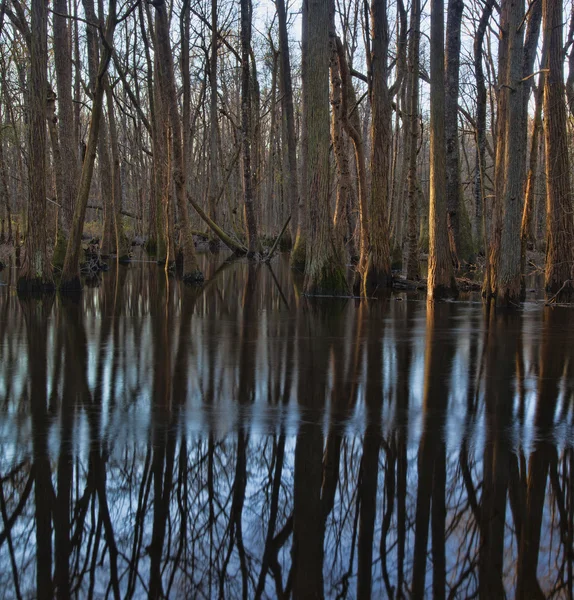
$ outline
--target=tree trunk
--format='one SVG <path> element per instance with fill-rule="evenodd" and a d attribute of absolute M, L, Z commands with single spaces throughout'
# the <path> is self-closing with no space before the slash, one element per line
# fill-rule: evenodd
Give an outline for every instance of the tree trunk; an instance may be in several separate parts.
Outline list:
<path fill-rule="evenodd" d="M 193 283 L 203 280 L 203 275 L 200 270 L 196 255 L 189 216 L 186 183 L 186 177 L 182 149 L 182 136 L 174 71 L 173 57 L 169 33 L 169 27 L 166 6 L 164 1 L 159 1 L 154 4 L 156 11 L 156 38 L 158 61 L 158 78 L 156 82 L 162 92 L 163 107 L 167 114 L 166 125 L 170 128 L 171 142 L 170 150 L 171 154 L 170 161 L 177 203 L 178 215 L 180 223 L 180 251 L 183 259 L 182 270 L 184 281 Z"/>
<path fill-rule="evenodd" d="M 447 228 L 446 185 L 445 102 L 444 55 L 444 0 L 431 0 L 431 27 L 430 62 L 431 71 L 430 100 L 430 179 L 428 285 L 427 290 L 428 298 L 432 300 L 451 295 L 456 295 L 457 291 L 449 250 Z"/>
<path fill-rule="evenodd" d="M 60 286 L 62 290 L 72 291 L 81 289 L 80 274 L 79 269 L 81 246 L 81 239 L 93 173 L 100 124 L 103 108 L 104 80 L 111 57 L 113 45 L 113 36 L 116 24 L 116 0 L 110 0 L 107 22 L 104 30 L 105 42 L 96 80 L 88 138 L 74 211 L 74 215 L 70 237 L 68 242 Z"/>
<path fill-rule="evenodd" d="M 525 199 L 522 218 L 521 229 L 521 272 L 525 276 L 526 266 L 526 253 L 528 245 L 536 243 L 536 239 L 533 216 L 536 199 L 535 194 L 537 181 L 540 138 L 542 130 L 542 109 L 545 75 L 544 71 L 539 74 L 538 84 L 535 94 L 535 105 L 533 121 L 525 189 Z M 546 66 L 547 62 L 547 36 L 544 37 L 541 59 L 541 65 Z M 528 113 L 526 115 L 528 119 Z"/>
<path fill-rule="evenodd" d="M 360 253 L 357 268 L 358 279 L 355 283 L 359 293 L 365 294 L 366 273 L 371 251 L 371 245 L 369 227 L 369 217 L 367 201 L 367 180 L 365 151 L 358 112 L 349 113 L 349 106 L 355 104 L 355 95 L 342 41 L 336 36 L 334 20 L 334 5 L 331 10 L 331 34 L 333 49 L 338 58 L 338 67 L 341 80 L 341 102 L 340 113 L 343 127 L 351 140 L 355 151 L 355 161 L 358 189 L 358 207 L 360 238 Z M 335 243 L 340 244 L 343 238 L 338 238 Z"/>
<path fill-rule="evenodd" d="M 77 188 L 77 178 L 79 174 L 77 150 L 74 135 L 74 120 L 72 94 L 71 22 L 65 17 L 68 13 L 68 5 L 67 0 L 54 0 L 54 9 L 53 24 L 54 38 L 53 43 L 58 101 L 58 127 L 61 158 L 66 176 L 59 197 L 61 208 L 60 233 L 66 242 L 71 227 Z"/>
<path fill-rule="evenodd" d="M 501 26 L 504 36 L 508 36 L 508 51 L 506 64 L 500 65 L 504 68 L 499 73 L 500 95 L 506 96 L 505 107 L 506 113 L 498 115 L 505 125 L 504 155 L 496 155 L 503 157 L 503 171 L 500 176 L 503 180 L 502 196 L 497 193 L 497 201 L 502 203 L 499 212 L 502 216 L 499 257 L 495 263 L 497 304 L 507 306 L 516 306 L 523 298 L 524 292 L 521 274 L 521 249 L 520 230 L 523 206 L 524 181 L 526 152 L 522 131 L 523 123 L 522 113 L 524 88 L 523 79 L 523 29 L 521 25 L 524 15 L 524 3 L 516 0 L 507 0 L 509 4 L 506 21 L 501 17 Z M 502 9 L 501 16 L 506 13 Z"/>
<path fill-rule="evenodd" d="M 252 7 L 251 0 L 241 0 L 241 122 L 242 144 L 243 177 L 244 213 L 247 232 L 248 254 L 253 255 L 260 250 L 259 244 L 253 194 L 253 180 L 251 164 L 253 145 L 253 129 L 251 122 L 251 109 L 250 60 L 252 16 Z"/>
<path fill-rule="evenodd" d="M 216 209 L 217 195 L 219 191 L 219 163 L 218 156 L 219 140 L 217 94 L 218 44 L 217 19 L 217 0 L 211 0 L 211 53 L 209 63 L 210 107 L 210 170 L 208 204 L 208 215 L 214 222 L 218 222 Z M 211 240 L 212 247 L 217 247 L 218 241 L 216 237 L 212 235 Z"/>
<path fill-rule="evenodd" d="M 18 293 L 40 293 L 54 290 L 53 278 L 47 253 L 46 240 L 46 129 L 47 91 L 47 22 L 46 5 L 44 0 L 31 0 L 31 27 L 34 34 L 31 38 L 31 69 L 29 91 L 29 150 L 28 164 L 29 190 L 27 213 L 27 227 L 25 241 L 25 255 L 17 285 Z"/>
<path fill-rule="evenodd" d="M 305 291 L 310 294 L 339 294 L 347 292 L 347 287 L 341 247 L 337 246 L 334 234 L 330 204 L 329 160 L 330 144 L 329 85 L 329 3 L 322 0 L 307 0 L 308 9 L 304 26 L 307 39 L 302 42 L 307 51 L 303 82 L 304 110 L 304 126 L 306 130 L 305 175 L 306 196 L 308 201 L 309 248 L 313 248 L 313 252 L 308 252 L 306 258 Z M 312 69 L 306 67 L 313 65 Z"/>
<path fill-rule="evenodd" d="M 392 285 L 389 230 L 386 217 L 388 209 L 390 185 L 389 172 L 390 168 L 391 126 L 391 103 L 387 81 L 388 29 L 386 0 L 372 0 L 371 7 L 372 36 L 371 59 L 371 83 L 370 96 L 372 112 L 371 139 L 371 190 L 369 206 L 370 236 L 370 248 L 363 276 L 363 295 L 370 295 L 378 288 Z"/>
<path fill-rule="evenodd" d="M 447 221 L 451 258 L 455 269 L 459 267 L 461 247 L 461 216 L 463 205 L 462 191 L 460 179 L 460 167 L 458 129 L 459 68 L 460 62 L 461 38 L 461 27 L 464 4 L 463 0 L 448 0 L 445 58 L 446 91 L 445 104 L 446 164 Z"/>
<path fill-rule="evenodd" d="M 485 204 L 484 175 L 486 152 L 486 118 L 487 96 L 483 66 L 483 41 L 492 12 L 495 0 L 486 0 L 475 36 L 473 49 L 475 78 L 477 91 L 476 126 L 476 143 L 477 147 L 476 160 L 475 189 L 474 193 L 475 201 L 475 237 L 478 248 L 482 247 L 485 253 L 488 253 L 488 240 L 490 236 L 483 222 L 486 216 L 483 209 Z"/>
<path fill-rule="evenodd" d="M 111 197 L 110 206 L 112 210 L 112 217 L 114 249 L 118 261 L 124 261 L 129 259 L 130 246 L 122 226 L 122 192 L 119 149 L 118 133 L 115 116 L 113 98 L 112 92 L 110 86 L 106 85 L 107 104 L 111 147 L 111 175 L 112 185 L 109 192 Z"/>
<path fill-rule="evenodd" d="M 544 85 L 544 132 L 546 147 L 546 192 L 547 236 L 545 286 L 548 294 L 554 295 L 560 292 L 560 297 L 568 296 L 574 293 L 573 269 L 574 261 L 574 226 L 569 167 L 567 122 L 564 92 L 562 27 L 562 0 L 543 0 L 543 21 L 545 34 L 548 38 L 548 71 Z"/>
<path fill-rule="evenodd" d="M 419 263 L 419 243 L 417 163 L 419 122 L 419 59 L 420 37 L 420 23 L 421 15 L 420 0 L 413 0 L 411 11 L 411 18 L 408 65 L 408 106 L 407 113 L 409 135 L 408 146 L 405 150 L 408 154 L 408 172 L 407 176 L 408 190 L 406 274 L 408 280 L 417 280 L 420 274 Z"/>
<path fill-rule="evenodd" d="M 299 187 L 297 167 L 295 124 L 293 102 L 293 96 L 287 26 L 287 18 L 284 0 L 276 0 L 278 20 L 280 61 L 280 83 L 282 114 L 285 127 L 286 139 L 283 145 L 287 147 L 287 152 L 283 151 L 284 194 L 292 217 L 291 224 L 291 237 L 294 242 L 298 231 L 299 222 Z"/>
<path fill-rule="evenodd" d="M 309 5 L 309 0 L 303 0 L 301 10 L 302 14 L 301 55 L 301 76 L 303 89 L 302 106 L 301 139 L 301 173 L 302 185 L 298 202 L 297 217 L 297 231 L 291 255 L 291 265 L 296 268 L 305 270 L 307 263 L 306 250 L 311 235 L 309 218 L 310 212 L 308 190 L 308 132 L 307 113 L 305 93 L 305 83 L 308 77 L 309 47 L 308 15 Z"/>

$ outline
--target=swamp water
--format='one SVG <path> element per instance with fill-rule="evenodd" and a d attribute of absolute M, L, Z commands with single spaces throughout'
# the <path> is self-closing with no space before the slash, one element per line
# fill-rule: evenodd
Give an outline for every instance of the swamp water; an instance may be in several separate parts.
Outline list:
<path fill-rule="evenodd" d="M 303 298 L 285 257 L 275 258 L 271 267 L 202 256 L 206 282 L 201 290 L 188 289 L 152 263 L 136 262 L 104 273 L 99 287 L 86 287 L 78 300 L 19 301 L 14 288 L 15 268 L 0 272 L 0 319 L 0 597 L 152 598 L 409 597 L 572 597 L 574 516 L 574 309 L 548 308 L 531 301 L 520 312 L 488 312 L 479 301 L 440 303 L 428 307 L 422 298 L 399 293 L 374 301 Z"/>

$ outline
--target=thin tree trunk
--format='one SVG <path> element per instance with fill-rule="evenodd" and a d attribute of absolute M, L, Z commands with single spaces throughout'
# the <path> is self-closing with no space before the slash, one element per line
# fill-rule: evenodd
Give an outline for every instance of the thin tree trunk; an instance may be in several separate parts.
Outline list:
<path fill-rule="evenodd" d="M 483 209 L 485 203 L 484 174 L 486 154 L 486 119 L 487 97 L 483 64 L 483 46 L 484 38 L 494 5 L 494 0 L 486 0 L 475 36 L 473 52 L 474 56 L 474 66 L 477 94 L 476 123 L 476 146 L 477 144 L 475 183 L 475 236 L 478 247 L 482 247 L 485 253 L 488 253 L 488 240 L 490 236 L 488 229 L 484 227 L 483 220 L 486 216 Z M 486 224 L 490 223 L 489 217 Z"/>
<path fill-rule="evenodd" d="M 99 130 L 103 107 L 104 79 L 111 56 L 113 45 L 113 36 L 116 24 L 116 0 L 110 0 L 107 21 L 104 33 L 105 42 L 96 82 L 87 145 L 78 190 L 78 195 L 74 209 L 74 217 L 70 237 L 68 242 L 60 286 L 61 290 L 81 290 L 79 267 L 82 235 L 86 209 L 88 201 L 94 166 Z"/>
<path fill-rule="evenodd" d="M 431 0 L 431 37 L 430 60 L 431 74 L 430 107 L 430 180 L 429 217 L 429 246 L 427 294 L 430 300 L 458 294 L 449 252 L 447 226 L 445 149 L 445 91 L 444 68 L 444 0 Z"/>
<path fill-rule="evenodd" d="M 250 61 L 252 14 L 252 7 L 251 0 L 241 0 L 241 122 L 242 144 L 243 178 L 244 214 L 247 233 L 248 255 L 253 255 L 260 250 L 258 238 L 257 225 L 255 213 L 253 191 L 253 178 L 251 165 L 253 146 L 253 129 L 251 121 L 251 98 Z"/>
<path fill-rule="evenodd" d="M 170 150 L 171 156 L 170 162 L 175 190 L 180 228 L 180 249 L 183 260 L 182 269 L 184 281 L 192 283 L 202 281 L 203 277 L 196 256 L 189 215 L 186 184 L 186 174 L 184 170 L 184 162 L 182 150 L 182 136 L 174 71 L 173 58 L 170 39 L 167 10 L 164 0 L 154 3 L 156 11 L 156 38 L 158 61 L 158 81 L 155 82 L 162 91 L 163 107 L 167 114 L 166 124 L 170 128 L 171 142 Z"/>
<path fill-rule="evenodd" d="M 448 4 L 445 53 L 446 94 L 445 99 L 446 169 L 446 186 L 447 222 L 449 238 L 449 243 L 453 265 L 458 268 L 460 263 L 461 241 L 461 215 L 463 208 L 463 202 L 460 178 L 460 165 L 458 131 L 459 68 L 460 64 L 461 36 L 461 28 L 464 5 L 463 0 L 448 0 Z"/>
<path fill-rule="evenodd" d="M 303 90 L 302 104 L 301 139 L 301 187 L 297 213 L 297 231 L 291 255 L 291 265 L 296 268 L 304 270 L 307 266 L 307 247 L 312 235 L 310 219 L 311 209 L 309 205 L 308 174 L 308 108 L 306 108 L 307 100 L 305 96 L 305 88 L 308 77 L 309 47 L 309 27 L 308 22 L 309 0 L 302 0 L 301 66 L 301 75 Z M 289 168 L 291 169 L 292 164 L 290 159 Z"/>
<path fill-rule="evenodd" d="M 68 12 L 68 0 L 54 0 L 54 8 L 53 25 L 54 37 L 53 44 L 58 100 L 58 127 L 61 159 L 63 168 L 66 174 L 59 197 L 61 208 L 59 233 L 63 238 L 63 246 L 65 247 L 72 222 L 77 189 L 76 189 L 79 172 L 78 160 L 74 135 L 74 120 L 72 96 L 72 65 L 71 22 L 66 16 Z"/>
<path fill-rule="evenodd" d="M 420 23 L 421 15 L 420 0 L 413 0 L 411 11 L 411 18 L 408 65 L 408 104 L 407 113 L 409 136 L 408 141 L 408 151 L 408 172 L 407 176 L 408 188 L 406 273 L 407 280 L 417 280 L 420 274 L 419 263 L 419 243 L 417 163 L 417 159 L 419 136 L 419 59 L 420 37 Z"/>
<path fill-rule="evenodd" d="M 218 46 L 217 15 L 218 5 L 217 0 L 211 0 L 211 53 L 209 63 L 210 107 L 210 170 L 208 204 L 208 215 L 214 222 L 218 222 L 216 209 L 217 195 L 219 191 L 219 162 L 218 158 L 219 138 L 217 94 Z M 212 235 L 211 240 L 211 245 L 215 248 L 218 244 L 216 237 Z"/>
<path fill-rule="evenodd" d="M 292 240 L 295 240 L 299 225 L 299 186 L 297 166 L 295 126 L 290 60 L 287 27 L 287 18 L 284 0 L 276 0 L 278 20 L 280 61 L 280 82 L 282 117 L 285 125 L 286 139 L 287 152 L 283 151 L 284 194 L 292 217 L 290 227 Z"/>

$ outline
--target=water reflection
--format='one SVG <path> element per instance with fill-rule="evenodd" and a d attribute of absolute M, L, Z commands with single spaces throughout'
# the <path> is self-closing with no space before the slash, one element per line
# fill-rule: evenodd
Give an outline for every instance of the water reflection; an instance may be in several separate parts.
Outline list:
<path fill-rule="evenodd" d="M 86 289 L 80 299 L 19 300 L 10 287 L 0 289 L 0 587 L 5 598 L 161 598 L 165 597 L 286 598 L 424 598 L 572 597 L 573 487 L 573 311 L 528 305 L 521 313 L 486 312 L 480 303 L 429 304 L 401 295 L 369 303 L 352 300 L 312 300 L 302 297 L 286 262 L 276 261 L 272 268 L 242 261 L 217 264 L 206 258 L 207 284 L 201 289 L 185 288 L 152 263 L 138 263 L 105 273 L 100 287 Z"/>

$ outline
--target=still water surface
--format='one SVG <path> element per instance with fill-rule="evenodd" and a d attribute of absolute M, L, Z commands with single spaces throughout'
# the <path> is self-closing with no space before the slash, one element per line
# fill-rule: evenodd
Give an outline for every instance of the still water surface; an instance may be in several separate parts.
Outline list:
<path fill-rule="evenodd" d="M 79 300 L 20 301 L 11 285 L 0 286 L 0 593 L 4 598 L 287 598 L 424 598 L 573 597 L 574 470 L 574 310 L 530 303 L 516 313 L 488 313 L 480 302 L 441 303 L 428 307 L 420 298 L 398 293 L 376 301 L 308 299 L 299 295 L 298 281 L 282 256 L 268 266 L 203 257 L 207 282 L 201 290 L 187 289 L 152 263 L 139 262 L 105 273 L 99 287 L 86 287 Z M 0 274 L 0 281 L 11 284 L 17 273 L 11 268 Z"/>

